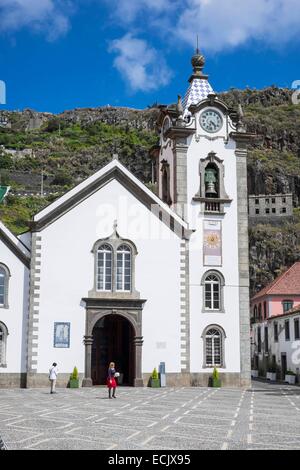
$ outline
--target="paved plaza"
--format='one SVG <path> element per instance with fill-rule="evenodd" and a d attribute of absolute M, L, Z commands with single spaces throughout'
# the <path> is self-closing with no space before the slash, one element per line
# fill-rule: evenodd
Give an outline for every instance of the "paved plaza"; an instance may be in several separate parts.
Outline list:
<path fill-rule="evenodd" d="M 50 395 L 47 389 L 28 389 L 0 390 L 0 434 L 8 449 L 102 449 L 114 450 L 123 449 L 176 449 L 180 450 L 203 449 L 300 449 L 300 388 L 254 382 L 250 390 L 199 388 L 165 388 L 161 389 L 121 387 L 117 389 L 117 399 L 108 400 L 106 388 L 58 389 L 56 395 Z"/>

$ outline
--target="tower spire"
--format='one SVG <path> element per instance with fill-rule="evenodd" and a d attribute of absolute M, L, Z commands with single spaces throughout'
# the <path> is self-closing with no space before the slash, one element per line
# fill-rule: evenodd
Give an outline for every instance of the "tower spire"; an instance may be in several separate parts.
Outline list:
<path fill-rule="evenodd" d="M 203 74 L 203 70 L 205 63 L 205 59 L 204 55 L 200 52 L 198 42 L 198 34 L 197 36 L 197 45 L 195 53 L 192 57 L 191 62 L 193 69 L 193 73 L 189 80 L 191 82 L 194 78 L 203 79 L 208 79 L 208 75 Z"/>
<path fill-rule="evenodd" d="M 191 59 L 191 63 L 193 68 L 193 72 L 189 79 L 190 84 L 183 101 L 184 115 L 185 116 L 190 105 L 193 104 L 198 104 L 201 100 L 206 99 L 209 94 L 214 92 L 212 88 L 208 81 L 208 75 L 204 74 L 203 70 L 205 63 L 205 57 L 201 52 L 199 48 L 199 37 L 197 34 L 196 45 L 196 50 L 193 55 Z"/>

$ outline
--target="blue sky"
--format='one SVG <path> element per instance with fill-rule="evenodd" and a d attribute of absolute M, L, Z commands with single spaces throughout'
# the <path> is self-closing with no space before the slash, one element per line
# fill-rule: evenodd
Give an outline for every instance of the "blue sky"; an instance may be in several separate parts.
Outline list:
<path fill-rule="evenodd" d="M 7 91 L 6 104 L 0 104 L 0 109 L 19 109 L 30 108 L 40 111 L 57 112 L 78 107 L 93 107 L 106 105 L 144 108 L 155 102 L 167 104 L 176 101 L 178 93 L 183 95 L 188 85 L 187 81 L 191 73 L 190 61 L 198 33 L 200 49 L 206 56 L 205 72 L 209 74 L 211 84 L 216 92 L 234 88 L 261 88 L 272 84 L 290 88 L 293 81 L 300 80 L 300 0 L 73 0 L 0 0 L 0 80 L 5 81 Z"/>

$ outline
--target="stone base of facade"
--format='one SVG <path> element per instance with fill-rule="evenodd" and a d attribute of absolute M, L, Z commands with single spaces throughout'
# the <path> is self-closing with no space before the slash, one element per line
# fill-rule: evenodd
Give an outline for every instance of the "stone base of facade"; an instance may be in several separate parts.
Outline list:
<path fill-rule="evenodd" d="M 0 373 L 0 388 L 25 388 L 26 386 L 26 378 L 27 374 L 25 373 Z"/>
<path fill-rule="evenodd" d="M 50 382 L 47 374 L 41 373 L 20 373 L 0 373 L 0 388 L 39 388 L 50 387 Z M 171 387 L 207 387 L 209 384 L 209 378 L 211 377 L 211 373 L 166 373 L 166 386 Z M 241 378 L 240 373 L 220 373 L 221 386 L 226 388 L 247 388 L 251 386 L 251 378 L 249 373 L 249 379 Z M 60 373 L 57 380 L 56 385 L 57 388 L 66 388 L 69 382 L 70 374 Z M 148 386 L 151 373 L 143 373 L 143 379 L 136 380 L 134 386 L 139 387 Z M 80 383 L 80 387 L 91 386 L 91 384 L 86 384 L 83 374 L 79 374 Z"/>
<path fill-rule="evenodd" d="M 211 373 L 166 373 L 166 386 L 173 387 L 183 387 L 181 386 L 190 387 L 205 387 L 209 386 L 209 380 L 212 375 Z M 247 388 L 251 386 L 251 377 L 249 372 L 249 379 L 242 379 L 240 373 L 224 373 L 220 372 L 219 374 L 221 381 L 221 386 L 228 388 Z M 149 380 L 151 375 L 152 374 L 148 373 L 143 374 L 144 385 L 148 387 Z"/>

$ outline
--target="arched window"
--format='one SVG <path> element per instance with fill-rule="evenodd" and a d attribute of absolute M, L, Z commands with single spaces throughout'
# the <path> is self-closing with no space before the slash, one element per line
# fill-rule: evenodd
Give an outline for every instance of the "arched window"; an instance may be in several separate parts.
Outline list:
<path fill-rule="evenodd" d="M 224 367 L 224 339 L 225 335 L 222 329 L 216 326 L 211 326 L 206 329 L 204 336 L 204 367 Z"/>
<path fill-rule="evenodd" d="M 203 276 L 202 281 L 202 285 L 204 285 L 204 311 L 223 311 L 223 293 L 224 279 L 222 275 L 216 271 L 210 271 Z"/>
<path fill-rule="evenodd" d="M 131 291 L 131 249 L 127 245 L 123 244 L 118 247 L 117 252 L 117 291 Z"/>
<path fill-rule="evenodd" d="M 8 332 L 7 328 L 4 324 L 0 322 L 0 367 L 6 367 L 6 347 Z"/>
<path fill-rule="evenodd" d="M 9 278 L 10 274 L 8 269 L 5 265 L 1 264 L 0 265 L 0 308 L 8 308 L 8 290 Z"/>
<path fill-rule="evenodd" d="M 107 244 L 102 244 L 104 245 L 99 246 L 97 252 L 97 291 L 112 291 L 112 250 L 111 246 Z"/>
<path fill-rule="evenodd" d="M 140 298 L 140 294 L 135 288 L 135 259 L 138 253 L 135 244 L 130 240 L 121 238 L 116 229 L 117 225 L 115 222 L 114 227 L 114 231 L 110 237 L 96 241 L 92 249 L 94 256 L 94 269 L 95 275 L 93 288 L 88 295 L 99 298 L 105 298 L 109 297 L 116 298 L 120 297 L 133 298 Z"/>

